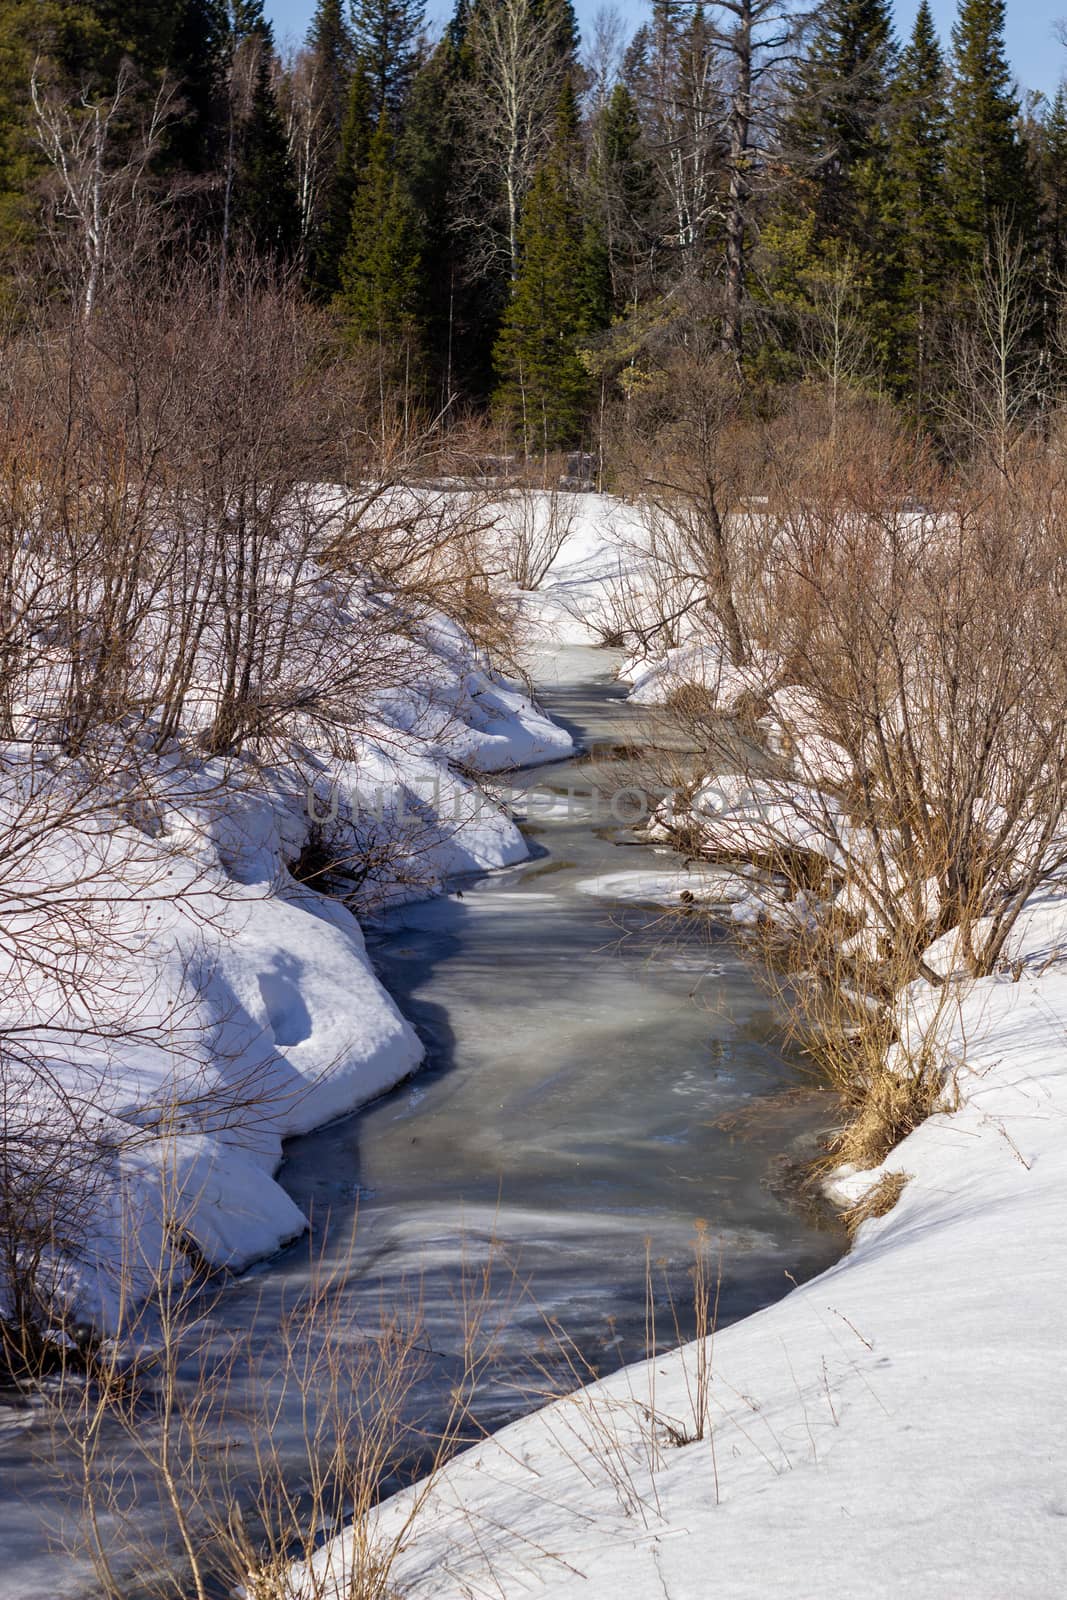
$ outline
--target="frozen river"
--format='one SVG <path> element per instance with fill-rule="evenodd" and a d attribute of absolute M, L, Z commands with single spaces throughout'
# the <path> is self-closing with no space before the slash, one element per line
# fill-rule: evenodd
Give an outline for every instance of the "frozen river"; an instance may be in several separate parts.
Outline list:
<path fill-rule="evenodd" d="M 662 1307 L 673 1296 L 683 1334 L 691 1330 L 689 1271 L 698 1227 L 721 1266 L 720 1322 L 731 1321 L 780 1296 L 839 1256 L 843 1242 L 790 1199 L 782 1161 L 807 1155 L 829 1109 L 780 1048 L 772 1006 L 730 941 L 727 923 L 703 916 L 665 918 L 657 908 L 590 892 L 590 881 L 678 865 L 619 827 L 611 804 L 636 777 L 617 749 L 649 731 L 613 678 L 610 652 L 571 649 L 538 664 L 538 692 L 546 707 L 593 755 L 515 779 L 514 809 L 527 817 L 534 858 L 515 868 L 459 886 L 446 896 L 393 911 L 368 937 L 378 971 L 427 1044 L 428 1062 L 417 1077 L 355 1116 L 289 1144 L 280 1179 L 314 1221 L 312 1252 L 344 1278 L 333 1315 L 352 1328 L 372 1327 L 391 1297 L 418 1292 L 434 1357 L 419 1401 L 429 1415 L 445 1404 L 460 1344 L 455 1292 L 463 1264 L 494 1258 L 504 1336 L 477 1403 L 481 1424 L 496 1426 L 534 1403 L 522 1364 L 544 1348 L 545 1318 L 556 1318 L 592 1368 L 608 1370 L 645 1354 L 647 1261 Z M 0 1439 L 0 1595 L 36 1600 L 79 1591 L 75 1571 L 46 1557 L 35 1514 L 56 1525 L 62 1518 L 62 1493 L 35 1454 L 34 1426 L 13 1425 Z M 304 1240 L 226 1289 L 212 1316 L 226 1330 L 257 1323 L 269 1338 L 272 1315 L 308 1274 L 308 1243 Z M 278 1417 L 279 1438 L 300 1425 L 296 1412 Z M 658 1332 L 673 1337 L 673 1315 L 661 1309 Z"/>

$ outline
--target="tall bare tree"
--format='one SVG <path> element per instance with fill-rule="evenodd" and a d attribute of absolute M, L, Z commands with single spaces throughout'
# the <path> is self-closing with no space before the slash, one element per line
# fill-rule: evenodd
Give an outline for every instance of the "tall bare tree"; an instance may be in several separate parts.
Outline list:
<path fill-rule="evenodd" d="M 135 73 L 128 61 L 121 64 L 113 91 L 98 97 L 85 88 L 73 102 L 47 83 L 40 61 L 34 67 L 30 84 L 34 139 L 52 174 L 51 203 L 55 239 L 65 257 L 71 244 L 82 317 L 87 322 L 92 316 L 104 281 L 121 251 L 123 268 L 129 271 L 157 239 L 155 227 L 160 211 L 159 189 L 153 182 L 152 164 L 178 111 L 178 96 L 175 84 L 165 78 L 146 109 L 137 105 Z M 132 138 L 129 122 L 135 118 Z"/>
<path fill-rule="evenodd" d="M 460 161 L 454 225 L 473 239 L 475 269 L 486 275 L 501 265 L 512 280 L 518 268 L 520 211 L 536 171 L 550 143 L 555 109 L 563 77 L 571 65 L 568 54 L 561 52 L 559 19 L 552 9 L 533 0 L 482 0 L 473 7 L 466 40 L 471 69 L 458 88 L 458 107 L 465 133 Z"/>

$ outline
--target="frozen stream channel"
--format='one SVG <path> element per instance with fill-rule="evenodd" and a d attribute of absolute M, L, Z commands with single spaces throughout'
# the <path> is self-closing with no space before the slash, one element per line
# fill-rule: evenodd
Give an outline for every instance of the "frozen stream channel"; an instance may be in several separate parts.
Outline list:
<path fill-rule="evenodd" d="M 611 756 L 557 765 L 522 776 L 514 787 L 537 794 L 529 810 L 534 859 L 441 898 L 394 911 L 368 938 L 379 972 L 428 1045 L 428 1064 L 418 1076 L 361 1113 L 290 1144 L 280 1179 L 314 1221 L 314 1248 L 329 1260 L 351 1250 L 339 1311 L 353 1327 L 373 1327 L 384 1298 L 416 1283 L 424 1300 L 429 1345 L 440 1358 L 443 1406 L 458 1340 L 454 1293 L 462 1259 L 479 1261 L 494 1238 L 502 1296 L 514 1299 L 513 1264 L 528 1289 L 510 1311 L 502 1359 L 483 1392 L 479 1420 L 494 1427 L 532 1404 L 515 1381 L 525 1353 L 543 1341 L 545 1313 L 556 1317 L 590 1363 L 605 1370 L 644 1354 L 646 1249 L 659 1287 L 670 1281 L 684 1330 L 696 1219 L 722 1254 L 721 1322 L 737 1319 L 839 1256 L 843 1242 L 792 1204 L 779 1181 L 782 1158 L 806 1154 L 828 1111 L 816 1093 L 782 1094 L 804 1081 L 776 1043 L 772 1009 L 721 928 L 702 917 L 665 921 L 655 908 L 588 893 L 589 879 L 676 868 L 679 859 L 631 843 L 611 818 L 610 799 L 630 778 Z M 58 1492 L 34 1457 L 31 1426 L 0 1435 L 0 1595 L 36 1600 L 77 1591 L 73 1573 L 45 1557 L 28 1499 L 56 1525 Z M 538 696 L 587 748 L 623 744 L 647 726 L 612 679 L 612 654 L 571 648 L 539 664 Z M 225 1292 L 214 1316 L 229 1329 L 259 1316 L 268 1337 L 272 1309 L 299 1285 L 309 1266 L 306 1240 L 259 1267 Z"/>
<path fill-rule="evenodd" d="M 428 1046 L 428 1066 L 408 1084 L 354 1118 L 290 1145 L 283 1180 L 300 1204 L 346 1228 L 358 1188 L 360 1242 L 375 1273 L 452 1275 L 460 1249 L 493 1236 L 531 1285 L 533 1324 L 555 1314 L 592 1360 L 612 1366 L 643 1353 L 646 1251 L 683 1277 L 692 1260 L 695 1218 L 705 1219 L 724 1256 L 720 1315 L 732 1320 L 786 1291 L 785 1270 L 800 1278 L 821 1269 L 840 1253 L 840 1237 L 820 1231 L 782 1196 L 775 1181 L 781 1157 L 803 1153 L 827 1111 L 815 1093 L 784 1106 L 779 1092 L 800 1082 L 796 1065 L 782 1058 L 769 1002 L 732 946 L 726 927 L 588 893 L 589 880 L 679 867 L 677 855 L 636 846 L 612 814 L 612 802 L 635 775 L 608 755 L 522 774 L 514 785 L 519 815 L 525 790 L 533 860 L 461 888 L 461 894 L 402 908 L 369 938 L 378 971 Z M 538 664 L 538 697 L 595 757 L 647 731 L 649 715 L 627 705 L 607 651 L 573 648 Z M 746 1116 L 743 1138 L 715 1124 L 771 1094 L 778 1098 L 766 1118 Z"/>

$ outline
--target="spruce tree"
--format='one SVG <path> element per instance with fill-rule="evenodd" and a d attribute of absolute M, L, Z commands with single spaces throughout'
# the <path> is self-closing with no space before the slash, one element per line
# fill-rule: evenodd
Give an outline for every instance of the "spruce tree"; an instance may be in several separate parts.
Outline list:
<path fill-rule="evenodd" d="M 233 210 L 238 229 L 257 252 L 283 258 L 293 252 L 299 237 L 299 217 L 284 127 L 278 109 L 273 82 L 273 33 L 263 14 L 262 0 L 230 0 L 233 62 L 241 51 L 251 54 L 250 92 L 236 131 L 236 161 L 233 173 Z"/>
<path fill-rule="evenodd" d="M 810 51 L 793 84 L 793 108 L 787 131 L 787 150 L 812 187 L 817 236 L 841 238 L 849 247 L 863 252 L 870 241 L 865 238 L 874 168 L 884 158 L 889 82 L 896 55 L 888 0 L 828 0 L 819 13 Z"/>
<path fill-rule="evenodd" d="M 15 249 L 30 239 L 33 214 L 31 191 L 37 174 L 38 159 L 29 139 L 27 90 L 35 58 L 49 55 L 57 42 L 58 7 L 39 4 L 37 0 L 0 0 L 0 259 L 13 262 Z"/>
<path fill-rule="evenodd" d="M 922 0 L 909 43 L 902 53 L 893 86 L 889 162 L 897 272 L 896 290 L 899 313 L 896 381 L 910 393 L 920 415 L 925 401 L 931 318 L 944 283 L 946 268 L 945 213 L 945 165 L 947 125 L 945 62 L 927 0 Z"/>
<path fill-rule="evenodd" d="M 175 10 L 168 68 L 178 83 L 184 109 L 179 125 L 170 133 L 169 152 L 173 166 L 198 176 L 206 173 L 218 162 L 224 124 L 225 71 L 224 67 L 227 26 L 224 0 L 180 0 Z"/>
<path fill-rule="evenodd" d="M 1014 92 L 1004 44 L 1005 0 L 961 0 L 958 19 L 953 31 L 954 58 L 949 141 L 947 155 L 948 191 L 952 207 L 955 254 L 960 268 L 975 269 L 981 262 L 1000 222 L 1006 221 L 1020 234 L 1033 227 L 1034 205 L 1026 151 L 1019 130 L 1019 104 Z"/>
<path fill-rule="evenodd" d="M 888 0 L 829 0 L 818 11 L 810 52 L 792 80 L 790 109 L 783 135 L 783 153 L 792 170 L 792 182 L 761 231 L 767 266 L 764 280 L 776 315 L 776 336 L 760 361 L 781 376 L 796 370 L 799 353 L 791 348 L 797 331 L 807 328 L 809 342 L 846 284 L 861 320 L 865 359 L 871 367 L 890 360 L 894 339 L 894 276 L 891 240 L 891 196 L 886 177 L 891 73 L 897 57 Z"/>
<path fill-rule="evenodd" d="M 1060 294 L 1067 277 L 1067 87 L 1061 83 L 1048 110 L 1044 123 L 1041 155 L 1042 203 L 1048 280 Z"/>
<path fill-rule="evenodd" d="M 533 182 L 524 206 L 519 235 L 519 266 L 495 350 L 498 385 L 495 398 L 499 411 L 522 432 L 526 454 L 571 446 L 578 442 L 590 402 L 591 377 L 578 352 L 581 339 L 603 324 L 605 314 L 604 277 L 598 266 L 599 241 L 583 219 L 583 209 L 575 180 L 576 128 L 573 94 L 568 80 L 562 93 L 553 143 Z"/>
<path fill-rule="evenodd" d="M 329 296 L 337 289 L 339 264 L 347 238 L 348 222 L 356 178 L 364 163 L 371 131 L 364 75 L 357 79 L 355 45 L 346 18 L 344 0 L 319 0 L 308 31 L 306 49 L 311 65 L 311 92 L 314 97 L 314 126 L 317 134 L 315 162 L 321 177 L 321 191 L 308 221 L 307 278 L 312 291 Z"/>
<path fill-rule="evenodd" d="M 169 0 L 133 0 L 127 7 L 116 0 L 0 0 L 0 253 L 7 253 L 33 241 L 36 216 L 36 187 L 42 171 L 42 157 L 31 136 L 30 78 L 36 66 L 41 78 L 71 100 L 113 92 L 122 58 L 129 56 L 144 84 L 144 93 L 151 95 L 169 50 L 172 32 Z"/>
<path fill-rule="evenodd" d="M 351 211 L 349 240 L 340 268 L 341 283 L 338 304 L 352 338 L 377 342 L 383 348 L 398 346 L 417 337 L 420 281 L 416 216 L 394 162 L 394 140 L 384 112 L 370 143 L 366 165 L 356 185 Z"/>
<path fill-rule="evenodd" d="M 335 167 L 324 202 L 321 226 L 314 241 L 309 273 L 314 290 L 327 297 L 335 293 L 340 283 L 340 266 L 349 238 L 352 208 L 356 189 L 367 163 L 374 127 L 371 110 L 372 92 L 364 63 L 357 57 L 348 84 L 345 113 L 340 130 Z"/>
<path fill-rule="evenodd" d="M 487 316 L 484 291 L 465 268 L 464 241 L 454 225 L 455 168 L 459 135 L 454 93 L 461 69 L 455 24 L 416 72 L 404 109 L 403 128 L 397 142 L 396 163 L 419 216 L 422 267 L 425 347 L 442 406 L 448 405 L 460 390 L 484 395 L 491 382 L 492 319 Z"/>
<path fill-rule="evenodd" d="M 589 180 L 590 198 L 599 223 L 615 308 L 621 311 L 637 293 L 637 281 L 649 242 L 654 237 L 653 220 L 656 199 L 654 173 L 644 145 L 638 103 L 628 86 L 621 82 L 615 85 L 592 129 L 592 145 Z"/>
<path fill-rule="evenodd" d="M 172 0 L 91 0 L 87 8 L 92 12 L 99 30 L 95 68 L 105 82 L 113 79 L 123 56 L 130 57 L 143 77 L 154 76 L 168 64 L 173 35 L 175 7 Z"/>
<path fill-rule="evenodd" d="M 351 31 L 346 20 L 343 0 L 319 0 L 307 35 L 307 47 L 314 60 L 321 107 L 326 121 L 339 141 L 347 110 L 350 83 L 355 64 L 356 51 Z"/>
<path fill-rule="evenodd" d="M 364 64 L 371 90 L 371 110 L 374 123 L 385 113 L 395 129 L 399 124 L 400 114 L 418 62 L 418 42 L 423 30 L 425 17 L 425 0 L 352 0 L 352 32 L 356 49 Z"/>

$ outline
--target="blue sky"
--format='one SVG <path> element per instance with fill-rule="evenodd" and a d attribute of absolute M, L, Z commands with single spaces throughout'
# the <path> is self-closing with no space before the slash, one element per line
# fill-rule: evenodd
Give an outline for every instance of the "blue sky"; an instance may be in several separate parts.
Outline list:
<path fill-rule="evenodd" d="M 1057 39 L 1053 28 L 1057 20 L 1067 15 L 1067 0 L 1007 0 L 1007 38 L 1012 65 L 1023 87 L 1051 93 L 1067 68 L 1067 52 Z M 303 37 L 316 0 L 265 0 L 265 9 L 273 21 L 278 40 Z M 942 39 L 947 46 L 956 10 L 955 0 L 931 0 Z M 898 29 L 903 34 L 909 32 L 920 0 L 894 0 Z M 619 9 L 636 26 L 648 12 L 641 0 L 620 0 Z M 603 0 L 576 0 L 580 22 L 590 20 Z M 432 19 L 446 17 L 453 8 L 448 0 L 429 0 L 428 13 Z"/>

